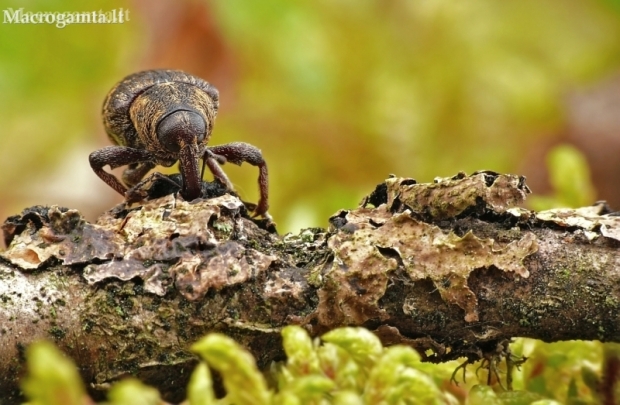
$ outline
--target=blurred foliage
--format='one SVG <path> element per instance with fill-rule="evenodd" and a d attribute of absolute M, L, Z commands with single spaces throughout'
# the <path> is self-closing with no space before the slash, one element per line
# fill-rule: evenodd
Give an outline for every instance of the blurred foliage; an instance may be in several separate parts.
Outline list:
<path fill-rule="evenodd" d="M 159 393 L 156 389 L 145 385 L 134 379 L 126 379 L 115 384 L 110 390 L 108 394 L 109 402 L 110 405 L 158 405 L 162 403 Z"/>
<path fill-rule="evenodd" d="M 84 143 L 85 139 L 95 139 L 96 128 L 100 127 L 98 115 L 103 98 L 111 84 L 127 70 L 126 66 L 135 60 L 137 26 L 126 24 L 76 24 L 59 28 L 50 24 L 14 24 L 2 23 L 0 27 L 0 119 L 3 134 L 0 138 L 0 188 L 3 197 L 0 203 L 2 213 L 11 214 L 5 210 L 22 211 L 21 200 L 29 186 L 40 185 L 39 179 L 50 173 L 77 143 Z M 21 8 L 26 12 L 51 11 L 61 12 L 74 11 L 109 10 L 119 6 L 123 1 L 100 0 L 90 1 L 87 6 L 80 0 L 50 0 L 30 1 L 6 0 L 2 2 L 3 16 Z M 71 193 L 74 182 L 69 178 L 60 192 Z M 40 203 L 56 203 L 49 196 L 39 195 Z M 84 156 L 84 170 L 88 169 L 87 156 Z"/>
<path fill-rule="evenodd" d="M 253 403 L 258 405 L 270 403 L 270 397 L 265 380 L 258 370 L 251 354 L 244 350 L 230 338 L 220 334 L 211 334 L 192 346 L 192 350 L 198 353 L 212 367 L 221 373 L 224 385 L 230 396 L 229 403 Z M 202 384 L 198 381 L 194 380 L 194 384 Z"/>
<path fill-rule="evenodd" d="M 84 199 L 70 204 L 93 217 L 121 198 L 103 187 L 89 169 L 85 152 L 80 150 L 75 168 L 62 172 L 64 177 L 53 183 L 56 193 L 42 187 L 78 144 L 90 151 L 105 144 L 98 110 L 108 89 L 125 75 L 139 69 L 158 67 L 163 59 L 172 68 L 211 71 L 220 65 L 220 76 L 206 77 L 222 90 L 222 109 L 211 141 L 215 144 L 241 139 L 261 147 L 270 166 L 272 212 L 282 231 L 293 231 L 306 226 L 325 226 L 327 217 L 340 208 L 352 207 L 390 173 L 426 181 L 462 170 L 469 172 L 483 168 L 514 173 L 525 152 L 544 137 L 552 137 L 563 127 L 563 96 L 574 88 L 597 80 L 618 69 L 620 61 L 620 13 L 615 0 L 506 0 L 446 1 L 309 0 L 293 2 L 278 0 L 181 1 L 161 0 L 156 7 L 139 0 L 98 0 L 85 4 L 76 0 L 6 0 L 2 6 L 37 11 L 74 11 L 125 8 L 132 12 L 130 23 L 73 25 L 60 29 L 48 24 L 0 24 L 0 121 L 4 124 L 0 143 L 0 187 L 3 191 L 0 212 L 10 214 L 22 210 L 25 195 L 35 195 L 27 203 L 53 203 L 80 190 L 91 190 Z M 257 195 L 255 168 L 225 166 L 245 200 L 254 200 Z M 202 26 L 211 27 L 207 38 L 195 37 Z M 215 54 L 206 42 L 220 44 Z"/>
<path fill-rule="evenodd" d="M 28 348 L 26 354 L 29 376 L 23 380 L 22 385 L 23 392 L 30 400 L 29 405 L 61 404 L 66 405 L 79 405 L 85 403 L 86 395 L 85 389 L 78 372 L 71 360 L 66 358 L 50 342 L 43 341 L 32 344 Z"/>
<path fill-rule="evenodd" d="M 299 326 L 287 326 L 282 332 L 287 361 L 273 366 L 269 378 L 259 372 L 253 357 L 230 338 L 220 334 L 210 334 L 191 347 L 202 359 L 191 376 L 185 405 L 233 404 L 406 404 L 538 404 L 597 404 L 604 400 L 599 395 L 606 376 L 601 371 L 605 364 L 618 364 L 619 345 L 593 342 L 563 342 L 547 344 L 528 339 L 518 339 L 512 346 L 513 353 L 528 356 L 529 360 L 519 369 L 513 370 L 514 391 L 504 391 L 496 381 L 491 387 L 481 382 L 485 380 L 477 364 L 470 364 L 466 370 L 469 382 L 459 387 L 448 382 L 458 362 L 454 361 L 441 364 L 421 363 L 419 354 L 410 347 L 398 346 L 384 348 L 374 334 L 364 328 L 343 328 L 334 330 L 314 340 Z M 88 403 L 76 370 L 51 343 L 33 343 L 27 354 L 29 376 L 24 380 L 23 387 L 32 404 L 66 405 Z M 132 378 L 113 384 L 108 394 L 109 404 L 159 404 L 161 400 L 156 390 Z M 226 391 L 225 398 L 215 399 L 209 368 L 217 370 L 221 375 Z M 620 393 L 620 387 L 615 370 L 609 370 L 610 389 Z M 276 382 L 270 387 L 266 381 Z"/>
<path fill-rule="evenodd" d="M 554 148 L 547 156 L 547 165 L 549 173 L 550 181 L 554 190 L 554 194 L 550 196 L 543 196 L 533 195 L 528 200 L 528 205 L 533 209 L 538 211 L 556 208 L 574 208 L 587 206 L 592 204 L 595 200 L 596 194 L 590 178 L 590 173 L 586 159 L 579 150 L 569 145 L 561 145 Z"/>

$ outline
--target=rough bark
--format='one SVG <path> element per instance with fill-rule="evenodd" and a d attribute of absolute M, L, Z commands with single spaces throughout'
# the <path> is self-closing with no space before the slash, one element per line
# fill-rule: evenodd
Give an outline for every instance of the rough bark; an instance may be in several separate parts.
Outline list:
<path fill-rule="evenodd" d="M 0 397 L 6 404 L 18 401 L 18 380 L 23 372 L 23 350 L 31 341 L 49 338 L 74 359 L 95 398 L 115 380 L 131 374 L 159 388 L 168 400 L 180 400 L 195 360 L 187 348 L 200 337 L 215 330 L 233 337 L 255 355 L 261 368 L 283 358 L 279 332 L 286 324 L 302 324 L 314 337 L 339 326 L 355 325 L 373 329 L 385 344 L 406 344 L 418 349 L 427 360 L 437 362 L 465 356 L 475 360 L 504 340 L 518 336 L 553 341 L 575 339 L 620 341 L 620 220 L 602 204 L 577 210 L 558 210 L 536 213 L 516 207 L 529 191 L 522 177 L 480 172 L 421 184 L 406 178 L 390 178 L 366 198 L 358 209 L 338 211 L 330 220 L 330 229 L 310 229 L 282 237 L 264 230 L 246 216 L 244 204 L 229 194 L 188 203 L 174 195 L 162 196 L 132 207 L 124 204 L 106 213 L 94 224 L 86 223 L 77 211 L 55 207 L 33 207 L 6 221 L 3 227 L 8 249 L 1 254 L 0 273 Z"/>

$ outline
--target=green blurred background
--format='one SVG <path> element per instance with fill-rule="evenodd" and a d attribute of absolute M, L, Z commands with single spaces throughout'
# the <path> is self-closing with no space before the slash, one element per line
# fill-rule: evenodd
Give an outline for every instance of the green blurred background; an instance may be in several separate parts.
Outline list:
<path fill-rule="evenodd" d="M 128 23 L 70 25 L 61 29 L 49 24 L 0 24 L 0 214 L 3 218 L 33 204 L 58 204 L 79 209 L 91 220 L 122 199 L 94 174 L 88 164 L 88 153 L 109 144 L 101 125 L 100 108 L 107 91 L 124 76 L 142 69 L 163 68 L 183 69 L 213 83 L 221 93 L 221 108 L 210 144 L 244 140 L 261 148 L 270 168 L 271 212 L 282 231 L 296 231 L 302 227 L 327 225 L 327 218 L 339 208 L 355 207 L 360 199 L 391 173 L 423 180 L 482 169 L 525 174 L 536 195 L 538 207 L 591 204 L 598 197 L 620 210 L 620 6 L 612 0 L 483 0 L 461 1 L 429 0 L 327 0 L 97 1 L 2 1 L 2 11 L 24 7 L 24 11 L 105 11 L 120 8 L 130 11 Z M 257 201 L 256 167 L 224 166 L 244 200 Z"/>

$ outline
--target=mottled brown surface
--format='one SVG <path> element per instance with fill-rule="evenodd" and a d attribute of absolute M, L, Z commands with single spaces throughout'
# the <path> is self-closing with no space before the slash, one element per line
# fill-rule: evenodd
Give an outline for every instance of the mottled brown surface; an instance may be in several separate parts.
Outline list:
<path fill-rule="evenodd" d="M 109 92 L 104 101 L 102 115 L 105 129 L 110 139 L 114 144 L 139 148 L 149 148 L 164 161 L 174 162 L 178 159 L 160 146 L 158 141 L 155 126 L 163 116 L 172 112 L 180 105 L 193 108 L 202 113 L 207 123 L 207 130 L 205 141 L 207 143 L 212 130 L 219 105 L 219 95 L 217 89 L 207 82 L 194 76 L 181 71 L 165 70 L 151 70 L 130 75 L 115 85 Z"/>
<path fill-rule="evenodd" d="M 16 381 L 23 369 L 23 348 L 34 339 L 52 339 L 79 364 L 81 372 L 93 392 L 102 392 L 113 380 L 132 374 L 160 388 L 170 400 L 180 400 L 195 358 L 187 350 L 190 344 L 209 331 L 220 331 L 231 336 L 255 353 L 261 368 L 284 356 L 279 333 L 284 324 L 302 324 L 314 337 L 338 326 L 361 325 L 377 332 L 385 344 L 407 344 L 421 351 L 428 361 L 442 361 L 463 356 L 473 359 L 496 347 L 499 341 L 519 335 L 551 341 L 573 339 L 620 340 L 620 263 L 617 218 L 594 206 L 587 210 L 535 213 L 512 206 L 524 197 L 527 189 L 519 177 L 484 172 L 414 186 L 429 203 L 415 206 L 411 179 L 392 178 L 377 188 L 358 209 L 340 211 L 330 219 L 330 230 L 310 229 L 281 237 L 263 230 L 245 216 L 243 203 L 229 195 L 188 203 L 170 194 L 133 207 L 120 206 L 103 215 L 94 225 L 84 221 L 78 212 L 54 207 L 33 207 L 4 223 L 5 239 L 10 244 L 0 264 L 0 391 L 7 403 L 17 402 Z"/>

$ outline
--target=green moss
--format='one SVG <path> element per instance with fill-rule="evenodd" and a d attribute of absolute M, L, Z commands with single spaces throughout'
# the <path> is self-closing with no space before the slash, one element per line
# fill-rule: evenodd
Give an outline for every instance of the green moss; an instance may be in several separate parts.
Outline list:
<path fill-rule="evenodd" d="M 320 268 L 317 267 L 310 272 L 309 273 L 306 279 L 309 285 L 310 285 L 316 288 L 320 288 L 322 286 L 323 282 L 323 277 L 322 277 Z"/>
<path fill-rule="evenodd" d="M 615 309 L 616 308 L 620 305 L 619 304 L 616 298 L 610 295 L 606 295 L 605 297 L 605 301 L 604 302 L 606 306 L 610 307 Z"/>
<path fill-rule="evenodd" d="M 225 235 L 230 235 L 232 232 L 233 228 L 231 224 L 227 221 L 215 221 L 213 224 L 213 228 Z"/>
<path fill-rule="evenodd" d="M 310 243 L 314 241 L 314 232 L 310 229 L 305 229 L 299 234 L 300 238 L 303 243 Z"/>
<path fill-rule="evenodd" d="M 82 330 L 87 333 L 92 331 L 94 324 L 94 322 L 88 319 L 86 319 L 85 321 L 84 319 L 82 326 Z"/>
<path fill-rule="evenodd" d="M 458 390 L 448 382 L 456 363 L 439 365 L 421 362 L 419 354 L 409 347 L 399 346 L 384 348 L 374 334 L 362 328 L 340 328 L 323 335 L 322 339 L 312 339 L 305 330 L 297 326 L 289 326 L 282 329 L 283 345 L 288 359 L 277 366 L 270 386 L 258 369 L 252 356 L 231 338 L 218 334 L 212 334 L 198 341 L 192 348 L 203 360 L 193 373 L 187 391 L 190 405 L 237 403 L 268 404 L 326 404 L 405 403 L 435 404 L 456 403 L 453 394 Z M 461 404 L 488 404 L 535 403 L 567 403 L 565 379 L 571 378 L 570 403 L 597 403 L 595 395 L 599 377 L 596 373 L 584 374 L 579 371 L 586 352 L 588 364 L 601 364 L 601 354 L 591 342 L 567 342 L 551 345 L 529 342 L 530 360 L 522 365 L 524 371 L 512 370 L 520 376 L 514 380 L 516 391 L 505 391 L 484 385 L 476 377 L 479 370 L 468 372 L 468 383 L 458 389 Z M 24 384 L 24 390 L 31 403 L 68 404 L 83 403 L 84 390 L 74 366 L 48 344 L 35 355 L 28 354 L 29 375 Z M 109 404 L 160 404 L 159 393 L 153 388 L 145 386 L 136 380 L 126 380 L 114 385 L 108 394 Z M 219 371 L 227 392 L 223 399 L 215 399 L 210 368 Z M 145 351 L 154 350 L 157 344 L 151 335 L 139 335 L 137 348 Z M 178 358 L 172 353 L 162 352 L 157 359 L 161 363 L 172 363 Z M 522 356 L 524 342 L 520 339 L 516 346 L 510 346 L 515 356 Z M 136 362 L 128 365 L 128 372 L 138 372 L 140 363 Z M 562 370 L 566 378 L 558 379 L 555 373 Z M 498 362 L 499 376 L 504 375 L 503 365 Z M 581 375 L 588 376 L 590 383 L 586 386 Z M 479 379 L 486 380 L 486 373 L 482 369 Z M 106 362 L 106 353 L 103 349 L 101 361 Z M 536 370 L 536 375 L 530 377 L 532 370 Z M 79 398 L 79 402 L 72 402 L 72 398 Z M 407 397 L 416 401 L 406 402 Z"/>
<path fill-rule="evenodd" d="M 53 336 L 55 340 L 60 340 L 64 338 L 66 334 L 66 331 L 60 327 L 54 326 L 48 330 L 48 333 L 52 336 Z"/>

